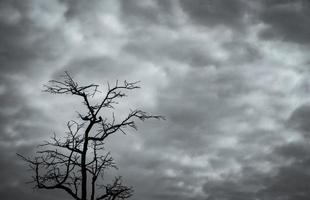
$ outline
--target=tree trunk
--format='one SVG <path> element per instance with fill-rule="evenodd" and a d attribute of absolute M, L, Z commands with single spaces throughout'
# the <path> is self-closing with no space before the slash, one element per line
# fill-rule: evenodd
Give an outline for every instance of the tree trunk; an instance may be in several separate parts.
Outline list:
<path fill-rule="evenodd" d="M 85 136 L 84 134 L 85 140 L 83 146 L 83 152 L 81 158 L 81 169 L 82 181 L 81 196 L 81 200 L 87 200 L 87 178 L 86 161 L 86 156 L 88 148 L 88 136 L 91 129 L 93 125 L 93 122 L 90 122 L 90 123 L 85 131 Z"/>

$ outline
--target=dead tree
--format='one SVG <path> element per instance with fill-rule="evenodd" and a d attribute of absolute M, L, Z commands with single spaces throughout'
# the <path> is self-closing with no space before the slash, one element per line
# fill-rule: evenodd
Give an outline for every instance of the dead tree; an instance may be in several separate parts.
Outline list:
<path fill-rule="evenodd" d="M 126 96 L 126 91 L 133 90 L 139 88 L 136 82 L 127 82 L 125 81 L 121 84 L 117 82 L 112 86 L 107 85 L 107 91 L 98 103 L 91 103 L 99 92 L 98 85 L 92 84 L 81 86 L 66 72 L 63 81 L 51 80 L 48 85 L 45 85 L 45 92 L 56 94 L 66 94 L 80 97 L 86 109 L 85 113 L 78 113 L 79 121 L 68 121 L 66 136 L 63 138 L 57 138 L 55 133 L 51 140 L 40 145 L 36 157 L 27 157 L 18 155 L 29 164 L 30 168 L 34 173 L 31 181 L 37 189 L 58 189 L 63 190 L 77 200 L 109 200 L 126 199 L 133 195 L 133 189 L 127 186 L 122 183 L 121 177 L 117 177 L 109 184 L 105 183 L 104 175 L 107 169 L 117 167 L 110 153 L 105 153 L 104 144 L 109 136 L 119 132 L 126 134 L 126 128 L 130 128 L 137 129 L 135 120 L 158 119 L 162 119 L 162 116 L 150 115 L 141 110 L 131 110 L 125 118 L 121 120 L 116 119 L 113 112 L 112 117 L 103 116 L 101 111 L 105 110 L 113 109 L 118 99 Z"/>

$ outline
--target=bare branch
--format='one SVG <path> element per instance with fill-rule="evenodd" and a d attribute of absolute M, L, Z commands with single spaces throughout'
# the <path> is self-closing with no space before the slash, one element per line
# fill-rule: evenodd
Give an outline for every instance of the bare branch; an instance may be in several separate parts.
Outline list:
<path fill-rule="evenodd" d="M 133 192 L 133 189 L 130 187 L 125 186 L 122 184 L 121 177 L 116 177 L 113 183 L 114 184 L 109 184 L 105 186 L 103 186 L 105 189 L 105 194 L 102 195 L 97 197 L 96 200 L 111 199 L 111 200 L 120 199 L 126 199 L 132 196 Z"/>
<path fill-rule="evenodd" d="M 127 95 L 121 90 L 131 90 L 141 88 L 137 85 L 139 82 L 140 81 L 134 82 L 130 82 L 124 81 L 123 85 L 119 85 L 118 81 L 116 81 L 115 86 L 111 88 L 109 82 L 108 85 L 108 90 L 105 96 L 101 102 L 97 107 L 97 109 L 95 115 L 97 115 L 103 107 L 110 108 L 114 108 L 113 105 L 117 103 L 116 99 L 119 98 L 125 97 Z"/>
<path fill-rule="evenodd" d="M 95 103 L 89 100 L 95 96 L 98 92 L 98 85 L 93 84 L 85 85 L 79 85 L 70 75 L 66 71 L 63 77 L 63 81 L 51 80 L 45 87 L 44 91 L 54 94 L 67 94 L 81 97 L 83 105 L 87 108 L 85 113 L 77 112 L 80 121 L 68 121 L 66 134 L 62 139 L 57 138 L 55 133 L 49 140 L 40 145 L 36 156 L 27 158 L 19 154 L 17 155 L 28 164 L 30 169 L 34 172 L 31 183 L 38 189 L 59 189 L 65 191 L 75 200 L 107 200 L 126 199 L 132 196 L 133 192 L 132 188 L 124 185 L 120 177 L 116 177 L 112 184 L 105 184 L 104 177 L 106 170 L 113 168 L 117 169 L 116 164 L 110 153 L 105 151 L 104 145 L 107 137 L 118 132 L 126 133 L 127 128 L 137 129 L 136 120 L 144 121 L 148 119 L 164 119 L 164 117 L 157 115 L 151 115 L 141 110 L 130 110 L 128 115 L 122 120 L 118 120 L 113 113 L 111 121 L 101 114 L 103 109 L 113 109 L 118 102 L 117 100 L 126 96 L 127 91 L 140 88 L 137 82 L 129 82 L 125 81 L 121 83 L 117 81 L 111 86 L 108 82 L 107 87 L 107 91 L 99 102 Z M 100 186 L 105 189 L 99 192 Z M 86 185 L 90 183 L 90 188 Z M 91 189 L 90 193 L 87 189 Z"/>
<path fill-rule="evenodd" d="M 135 119 L 142 120 L 140 121 L 144 121 L 147 119 L 166 119 L 162 116 L 156 115 L 150 115 L 145 112 L 141 110 L 131 110 L 127 117 L 122 121 L 119 123 L 115 123 L 115 118 L 113 114 L 113 117 L 112 122 L 108 123 L 106 121 L 101 121 L 101 126 L 97 134 L 93 137 L 89 137 L 90 140 L 97 141 L 102 141 L 110 135 L 117 132 L 117 131 L 121 131 L 122 133 L 127 134 L 126 133 L 123 129 L 127 127 L 133 128 L 133 129 L 137 130 L 137 125 L 136 127 Z"/>
<path fill-rule="evenodd" d="M 94 96 L 97 91 L 98 85 L 94 84 L 90 84 L 85 86 L 79 86 L 79 84 L 73 80 L 73 79 L 69 74 L 68 72 L 65 72 L 64 76 L 63 74 L 64 81 L 51 80 L 49 81 L 49 85 L 44 85 L 45 89 L 44 92 L 48 92 L 54 94 L 68 94 L 82 96 L 84 95 L 89 96 Z"/>

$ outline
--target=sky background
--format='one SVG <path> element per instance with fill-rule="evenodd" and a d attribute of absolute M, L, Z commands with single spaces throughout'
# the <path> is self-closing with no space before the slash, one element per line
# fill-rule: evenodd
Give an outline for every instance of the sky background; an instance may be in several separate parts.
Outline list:
<path fill-rule="evenodd" d="M 50 137 L 54 130 L 60 137 L 68 120 L 76 119 L 75 111 L 81 109 L 80 100 L 69 96 L 56 96 L 42 92 L 43 86 L 49 79 L 57 79 L 67 70 L 78 82 L 100 84 L 105 88 L 107 81 L 124 80 L 133 81 L 140 80 L 141 89 L 129 93 L 127 98 L 119 104 L 118 111 L 121 115 L 131 108 L 140 108 L 151 113 L 165 115 L 167 120 L 139 123 L 139 131 L 126 136 L 116 135 L 108 141 L 107 149 L 111 151 L 120 169 L 111 173 L 122 175 L 125 181 L 136 189 L 132 199 L 143 200 L 306 200 L 310 195 L 310 80 L 310 55 L 310 2 L 305 0 L 121 0 L 59 0 L 1 0 L 0 5 L 0 167 L 0 199 L 5 200 L 50 200 L 54 199 L 69 200 L 69 196 L 60 191 L 33 191 L 32 186 L 24 183 L 30 179 L 30 174 L 24 162 L 17 158 L 16 153 L 32 155 L 37 144 Z"/>

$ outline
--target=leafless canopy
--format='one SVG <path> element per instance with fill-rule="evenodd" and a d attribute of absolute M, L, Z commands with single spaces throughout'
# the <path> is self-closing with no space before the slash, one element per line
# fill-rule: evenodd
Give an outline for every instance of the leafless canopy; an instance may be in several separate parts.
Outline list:
<path fill-rule="evenodd" d="M 98 103 L 91 103 L 90 99 L 98 94 L 102 95 L 98 90 L 98 85 L 92 84 L 81 86 L 66 72 L 63 81 L 51 80 L 48 85 L 45 85 L 45 91 L 54 94 L 67 94 L 76 96 L 81 98 L 83 103 L 86 108 L 86 113 L 78 113 L 79 121 L 68 121 L 67 128 L 66 137 L 58 139 L 55 134 L 50 140 L 40 145 L 36 156 L 28 158 L 20 155 L 29 165 L 34 172 L 32 182 L 36 188 L 43 189 L 60 189 L 65 191 L 76 200 L 107 200 L 126 199 L 132 196 L 133 189 L 127 186 L 122 183 L 121 177 L 117 177 L 109 184 L 105 183 L 103 175 L 107 169 L 117 167 L 110 153 L 104 152 L 104 143 L 107 137 L 118 132 L 126 134 L 126 128 L 130 128 L 137 129 L 135 120 L 158 119 L 163 119 L 163 116 L 150 115 L 141 110 L 131 110 L 125 118 L 121 120 L 116 120 L 114 113 L 112 119 L 102 116 L 100 111 L 107 109 L 113 109 L 118 99 L 126 96 L 126 91 L 139 88 L 136 82 L 129 82 L 125 81 L 122 83 L 117 82 L 112 86 L 108 85 L 107 91 Z"/>

